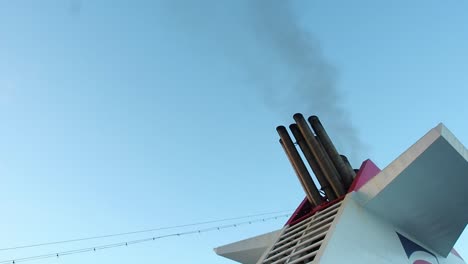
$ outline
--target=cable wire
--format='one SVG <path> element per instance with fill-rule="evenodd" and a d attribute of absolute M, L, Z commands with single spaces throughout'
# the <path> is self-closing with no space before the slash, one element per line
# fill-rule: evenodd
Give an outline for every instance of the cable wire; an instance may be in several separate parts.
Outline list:
<path fill-rule="evenodd" d="M 251 224 L 255 223 L 264 222 L 280 218 L 289 217 L 291 214 L 282 214 L 274 216 L 265 218 L 260 218 L 248 221 L 240 222 L 232 224 L 225 225 L 212 227 L 177 233 L 173 233 L 159 236 L 148 237 L 146 238 L 121 242 L 90 247 L 81 248 L 53 253 L 49 253 L 45 254 L 18 258 L 7 260 L 0 261 L 0 264 L 14 264 L 22 262 L 32 261 L 37 260 L 51 258 L 56 258 L 68 255 L 79 254 L 89 252 L 93 252 L 101 250 L 126 246 L 148 242 L 170 237 L 178 237 L 192 234 L 203 233 L 214 231 L 218 231 L 229 228 L 234 228 L 243 225 Z"/>
<path fill-rule="evenodd" d="M 189 224 L 185 224 L 173 226 L 147 229 L 140 230 L 127 232 L 117 233 L 102 235 L 86 237 L 71 239 L 55 241 L 46 242 L 24 245 L 15 246 L 11 247 L 0 248 L 0 251 L 5 251 L 21 249 L 46 246 L 51 245 L 62 244 L 83 241 L 114 237 L 131 235 L 135 234 L 152 232 L 156 231 L 167 230 L 186 227 L 203 225 L 206 224 L 216 223 L 255 217 L 276 214 L 293 211 L 291 210 L 284 210 L 280 211 L 266 213 L 262 213 L 244 216 L 228 218 L 199 222 Z"/>

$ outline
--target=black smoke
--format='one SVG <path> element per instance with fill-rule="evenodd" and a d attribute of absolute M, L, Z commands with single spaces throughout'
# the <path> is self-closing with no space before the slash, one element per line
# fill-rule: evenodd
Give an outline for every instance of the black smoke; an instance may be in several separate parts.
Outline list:
<path fill-rule="evenodd" d="M 353 124 L 350 117 L 350 111 L 344 107 L 345 99 L 337 85 L 338 73 L 335 67 L 328 61 L 323 53 L 318 40 L 307 30 L 300 23 L 298 12 L 306 2 L 281 0 L 250 0 L 225 1 L 205 0 L 191 3 L 190 1 L 171 1 L 170 10 L 178 19 L 184 30 L 192 31 L 197 37 L 206 39 L 213 42 L 213 46 L 225 53 L 230 54 L 231 62 L 237 65 L 245 71 L 249 81 L 248 85 L 255 88 L 257 94 L 267 107 L 279 114 L 284 122 L 292 122 L 292 115 L 297 112 L 302 112 L 306 117 L 313 114 L 318 115 L 340 151 L 347 155 L 355 161 L 363 145 Z"/>

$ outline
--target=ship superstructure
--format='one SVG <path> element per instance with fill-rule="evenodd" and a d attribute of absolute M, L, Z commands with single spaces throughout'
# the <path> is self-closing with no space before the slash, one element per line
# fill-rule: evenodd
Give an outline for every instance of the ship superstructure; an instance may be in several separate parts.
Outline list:
<path fill-rule="evenodd" d="M 465 189 L 468 185 L 468 151 L 458 139 L 442 124 L 437 125 L 381 171 L 371 160 L 364 161 L 359 169 L 353 169 L 346 157 L 339 154 L 318 118 L 314 116 L 308 117 L 308 123 L 301 114 L 296 114 L 289 133 L 284 126 L 277 127 L 281 144 L 304 189 L 306 197 L 282 229 L 269 233 L 220 247 L 215 249 L 216 253 L 244 264 L 353 263 L 367 263 L 458 264 L 465 263 L 453 247 L 468 222 L 468 193 Z M 315 176 L 318 185 L 314 184 L 311 174 Z"/>

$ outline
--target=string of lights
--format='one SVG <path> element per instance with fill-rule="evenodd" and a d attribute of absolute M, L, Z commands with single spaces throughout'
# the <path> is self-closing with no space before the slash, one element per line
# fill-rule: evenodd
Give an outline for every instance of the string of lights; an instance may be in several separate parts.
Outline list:
<path fill-rule="evenodd" d="M 101 245 L 82 248 L 38 255 L 23 257 L 12 259 L 0 261 L 0 264 L 13 264 L 43 259 L 53 258 L 57 258 L 69 255 L 79 254 L 89 252 L 93 252 L 113 248 L 130 246 L 131 245 L 154 241 L 159 240 L 164 238 L 185 236 L 193 234 L 197 234 L 215 231 L 219 231 L 230 228 L 235 228 L 239 226 L 246 225 L 273 220 L 281 218 L 289 217 L 291 214 L 280 214 L 269 217 L 257 218 L 252 220 L 223 225 L 219 226 L 211 227 L 176 233 L 174 233 L 158 236 L 149 237 L 141 239 L 127 241 Z"/>
<path fill-rule="evenodd" d="M 61 244 L 91 240 L 114 237 L 124 236 L 137 234 L 146 233 L 157 231 L 168 230 L 187 227 L 224 222 L 243 219 L 256 217 L 270 215 L 279 214 L 287 212 L 291 212 L 291 210 L 284 210 L 280 211 L 254 214 L 236 217 L 219 219 L 180 225 L 171 226 L 155 228 L 146 229 L 134 231 L 125 232 L 93 236 L 78 238 L 46 242 L 24 245 L 9 247 L 0 248 L 0 251 L 7 251 L 21 249 L 39 247 L 52 245 Z"/>

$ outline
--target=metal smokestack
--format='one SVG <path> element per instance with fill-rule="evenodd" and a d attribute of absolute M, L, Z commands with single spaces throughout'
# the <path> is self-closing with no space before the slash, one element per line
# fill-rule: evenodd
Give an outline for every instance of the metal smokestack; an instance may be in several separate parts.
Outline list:
<path fill-rule="evenodd" d="M 341 157 L 338 153 L 334 145 L 325 130 L 317 116 L 310 116 L 308 120 L 323 146 L 328 155 L 332 161 L 337 170 L 341 176 L 346 189 L 348 189 L 351 185 L 355 175 L 354 171 L 347 166 Z"/>
<path fill-rule="evenodd" d="M 279 142 L 283 149 L 287 157 L 290 162 L 292 167 L 298 178 L 303 189 L 306 194 L 308 200 L 313 206 L 317 206 L 316 205 L 313 198 L 310 196 L 309 195 L 307 190 L 305 187 L 306 184 L 305 184 L 301 175 L 298 168 L 293 160 L 290 156 L 286 147 L 281 139 L 280 138 Z"/>
<path fill-rule="evenodd" d="M 338 171 L 337 171 L 332 162 L 325 151 L 321 147 L 318 142 L 315 138 L 309 126 L 305 120 L 302 114 L 297 113 L 293 116 L 297 124 L 299 129 L 318 163 L 321 169 L 334 191 L 337 197 L 339 197 L 345 194 L 345 190 L 340 180 Z"/>
<path fill-rule="evenodd" d="M 280 137 L 280 143 L 283 147 L 299 179 L 309 201 L 314 207 L 320 205 L 322 202 L 322 198 L 311 177 L 297 150 L 286 129 L 284 126 L 278 126 L 277 131 Z"/>
<path fill-rule="evenodd" d="M 323 153 L 329 154 L 325 151 L 325 149 L 317 135 L 314 136 L 315 139 L 318 143 L 318 147 L 322 149 Z M 345 185 L 342 177 L 337 170 L 338 174 L 338 176 L 339 180 L 343 187 L 345 187 Z M 334 165 L 331 159 L 329 160 L 332 162 L 332 165 Z M 329 156 L 327 157 L 331 158 Z M 336 171 L 336 166 L 335 169 Z"/>
<path fill-rule="evenodd" d="M 334 201 L 337 197 L 335 194 L 328 181 L 321 170 L 319 165 L 309 147 L 306 142 L 297 125 L 298 124 L 293 124 L 289 126 L 289 127 L 297 143 L 302 151 L 312 170 L 320 184 L 322 189 L 325 193 L 329 201 Z"/>
<path fill-rule="evenodd" d="M 340 155 L 342 159 L 348 168 L 350 170 L 354 172 L 355 172 L 355 171 L 350 163 L 348 159 L 345 155 Z M 354 181 L 354 177 L 355 177 L 354 175 L 353 179 Z"/>

